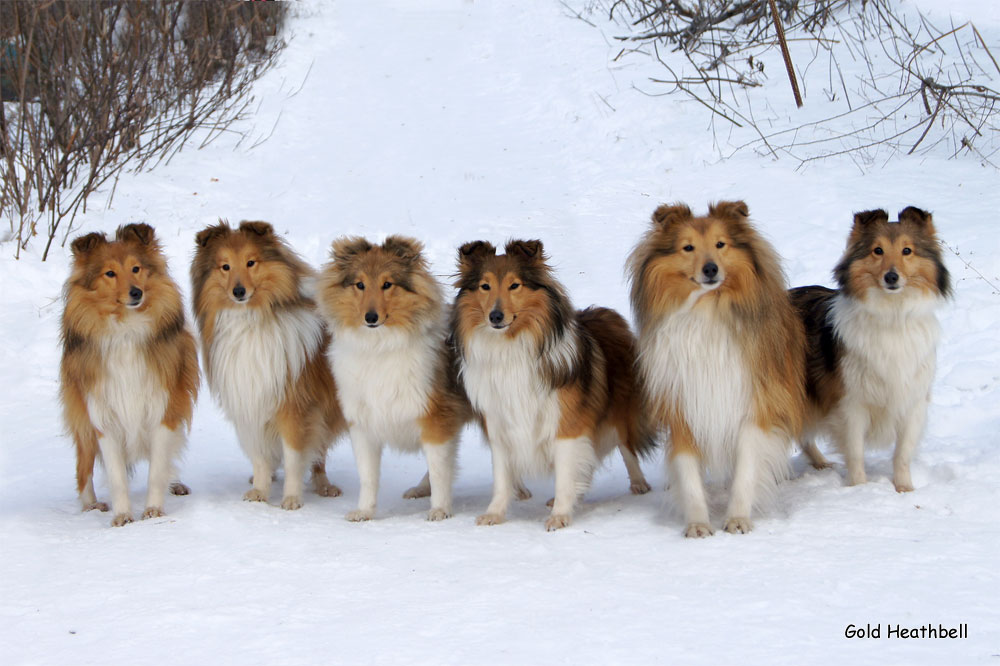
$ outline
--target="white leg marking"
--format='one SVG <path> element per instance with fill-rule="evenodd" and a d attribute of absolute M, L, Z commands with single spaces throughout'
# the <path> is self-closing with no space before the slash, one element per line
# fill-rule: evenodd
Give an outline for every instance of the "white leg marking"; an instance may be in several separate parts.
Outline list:
<path fill-rule="evenodd" d="M 382 444 L 371 441 L 361 429 L 351 428 L 351 440 L 360 479 L 360 489 L 358 507 L 346 515 L 347 520 L 354 522 L 371 520 L 375 514 L 379 484 Z"/>
<path fill-rule="evenodd" d="M 748 424 L 743 426 L 738 436 L 736 455 L 725 527 L 726 531 L 732 533 L 747 533 L 753 529 L 750 519 L 754 498 L 758 482 L 760 454 L 767 447 L 775 445 L 770 441 L 774 436 L 764 432 L 755 425 Z"/>
<path fill-rule="evenodd" d="M 670 483 L 683 512 L 686 524 L 685 537 L 705 537 L 711 535 L 713 531 L 709 523 L 709 514 L 703 486 L 701 464 L 699 459 L 694 454 L 684 452 L 669 457 L 669 473 Z"/>
<path fill-rule="evenodd" d="M 150 438 L 150 455 L 146 502 L 143 518 L 162 517 L 165 496 L 169 485 L 175 474 L 174 459 L 184 442 L 184 430 L 171 430 L 161 424 L 156 427 Z"/>
<path fill-rule="evenodd" d="M 253 473 L 252 481 L 253 487 L 244 494 L 243 499 L 247 501 L 262 502 L 267 502 L 269 498 L 273 472 L 270 462 L 264 458 L 259 457 L 252 459 Z"/>
<path fill-rule="evenodd" d="M 627 449 L 627 448 L 622 442 L 617 446 L 627 470 L 630 483 L 630 490 L 632 494 L 644 494 L 650 491 L 651 487 L 645 478 L 640 466 L 637 456 Z"/>
<path fill-rule="evenodd" d="M 304 485 L 304 477 L 308 460 L 303 452 L 295 449 L 283 440 L 282 443 L 284 472 L 285 470 L 283 493 L 281 507 L 286 510 L 295 510 L 301 508 Z"/>
<path fill-rule="evenodd" d="M 108 436 L 102 436 L 98 442 L 111 493 L 111 503 L 114 516 L 112 522 L 112 526 L 121 526 L 133 521 L 131 510 L 129 495 L 127 463 L 124 456 L 124 444 Z"/>
<path fill-rule="evenodd" d="M 894 475 L 893 479 L 896 492 L 909 492 L 914 490 L 910 473 L 910 466 L 913 454 L 918 444 L 923 431 L 926 418 L 926 402 L 915 409 L 903 421 L 898 429 L 898 436 L 893 458 Z"/>
<path fill-rule="evenodd" d="M 496 525 L 504 522 L 507 510 L 513 495 L 514 487 L 514 479 L 510 466 L 509 455 L 504 445 L 491 442 L 491 447 L 493 474 L 493 494 L 486 513 L 477 517 L 476 525 Z"/>
<path fill-rule="evenodd" d="M 845 415 L 842 435 L 843 439 L 840 443 L 844 455 L 847 468 L 847 484 L 852 486 L 867 483 L 864 460 L 864 445 L 865 429 L 864 422 L 865 416 L 858 413 L 858 409 L 850 409 Z"/>
<path fill-rule="evenodd" d="M 429 482 L 431 493 L 431 509 L 428 515 L 428 520 L 439 521 L 450 517 L 452 508 L 452 489 L 454 473 L 456 445 L 454 441 L 443 444 L 435 444 L 423 443 L 422 447 L 427 461 Z"/>

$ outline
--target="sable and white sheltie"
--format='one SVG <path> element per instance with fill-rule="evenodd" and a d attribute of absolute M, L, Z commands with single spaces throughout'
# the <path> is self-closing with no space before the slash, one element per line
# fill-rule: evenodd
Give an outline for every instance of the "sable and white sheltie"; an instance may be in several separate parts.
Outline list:
<path fill-rule="evenodd" d="M 791 289 L 791 296 L 803 319 L 807 335 L 807 391 L 810 407 L 802 440 L 803 450 L 817 468 L 829 465 L 815 445 L 814 436 L 829 435 L 845 457 L 848 485 L 865 483 L 864 445 L 885 446 L 895 441 L 893 484 L 899 493 L 913 490 L 910 472 L 910 460 L 922 435 L 934 376 L 940 328 L 934 311 L 951 293 L 949 272 L 944 266 L 931 215 L 913 206 L 901 211 L 897 222 L 890 222 L 884 209 L 856 213 L 845 253 L 833 272 L 840 289 L 833 290 L 818 286 Z"/>
<path fill-rule="evenodd" d="M 119 526 L 132 522 L 128 483 L 129 469 L 138 460 L 150 461 L 144 518 L 163 516 L 164 497 L 169 484 L 174 494 L 187 494 L 187 488 L 180 483 L 171 484 L 177 459 L 185 444 L 199 382 L 197 354 L 193 336 L 186 328 L 180 292 L 168 274 L 166 262 L 152 228 L 144 223 L 120 226 L 111 242 L 101 233 L 91 233 L 75 239 L 71 246 L 73 254 L 72 272 L 65 286 L 65 307 L 62 320 L 61 398 L 66 425 L 74 440 L 77 456 L 77 487 L 83 510 L 108 510 L 107 504 L 96 500 L 92 478 L 95 459 L 100 456 L 111 488 L 112 525 Z"/>
<path fill-rule="evenodd" d="M 554 277 L 538 240 L 507 242 L 504 255 L 497 255 L 494 245 L 481 241 L 464 244 L 459 251 L 458 293 L 453 314 L 453 326 L 463 382 L 474 409 L 481 418 L 492 452 L 494 481 L 493 496 L 486 513 L 477 518 L 477 525 L 501 524 L 522 475 L 551 470 L 555 477 L 555 494 L 546 528 L 551 531 L 569 525 L 577 498 L 586 491 L 597 464 L 617 446 L 626 462 L 633 492 L 640 493 L 649 489 L 635 455 L 649 453 L 656 444 L 641 412 L 641 400 L 634 372 L 635 340 L 625 320 L 611 309 L 595 308 L 574 312 L 561 284 Z"/>
<path fill-rule="evenodd" d="M 349 521 L 371 520 L 375 512 L 381 456 L 384 443 L 408 451 L 423 450 L 429 470 L 422 484 L 406 492 L 405 497 L 431 496 L 430 520 L 441 520 L 451 516 L 451 496 L 458 434 L 473 414 L 458 379 L 454 350 L 448 343 L 448 319 L 441 288 L 430 273 L 418 240 L 393 235 L 377 246 L 360 237 L 343 237 L 332 244 L 332 261 L 323 270 L 318 285 L 318 299 L 333 336 L 328 355 L 349 429 L 361 483 L 358 508 L 346 515 Z"/>
<path fill-rule="evenodd" d="M 706 217 L 694 217 L 686 205 L 662 205 L 653 214 L 652 227 L 630 255 L 631 299 L 639 327 L 639 366 L 653 416 L 670 430 L 668 465 L 670 483 L 684 514 L 688 538 L 712 535 L 702 476 L 705 467 L 714 474 L 732 476 L 725 531 L 744 534 L 752 529 L 751 512 L 758 494 L 773 489 L 775 480 L 786 472 L 789 446 L 800 431 L 804 409 L 804 330 L 789 299 L 777 254 L 748 221 L 747 204 L 739 201 L 712 205 Z"/>
<path fill-rule="evenodd" d="M 268 501 L 273 471 L 283 462 L 285 473 L 282 508 L 290 510 L 301 507 L 305 467 L 311 463 L 313 490 L 322 496 L 339 496 L 340 490 L 326 479 L 325 460 L 329 445 L 346 429 L 337 398 L 336 386 L 324 356 L 330 339 L 306 283 L 314 273 L 275 233 L 270 223 L 244 220 L 236 230 L 222 221 L 197 233 L 195 257 L 191 269 L 195 313 L 200 331 L 206 375 L 211 389 L 227 417 L 234 424 L 240 444 L 253 464 L 253 487 L 244 496 L 245 501 Z"/>

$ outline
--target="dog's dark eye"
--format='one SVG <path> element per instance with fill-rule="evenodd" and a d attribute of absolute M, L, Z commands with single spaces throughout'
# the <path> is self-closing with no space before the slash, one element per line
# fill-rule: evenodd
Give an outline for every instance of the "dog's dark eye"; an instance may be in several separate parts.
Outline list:
<path fill-rule="evenodd" d="M 138 266 L 134 266 L 132 270 L 133 273 L 137 273 L 140 271 L 140 267 Z"/>
<path fill-rule="evenodd" d="M 230 268 L 229 264 L 223 264 L 222 266 L 222 270 L 225 271 L 229 271 L 230 269 Z"/>
<path fill-rule="evenodd" d="M 694 250 L 694 246 L 690 244 L 686 245 L 682 248 L 685 252 L 691 252 Z"/>
<path fill-rule="evenodd" d="M 725 246 L 725 242 L 721 241 L 720 241 L 716 243 L 716 248 L 720 249 Z"/>
<path fill-rule="evenodd" d="M 364 283 L 359 281 L 360 282 L 357 282 L 355 286 L 360 290 L 364 290 L 366 288 L 365 287 Z"/>
<path fill-rule="evenodd" d="M 387 281 L 382 285 L 382 289 L 385 290 L 389 289 L 392 285 L 392 283 L 388 281 Z"/>
<path fill-rule="evenodd" d="M 902 254 L 905 255 L 909 255 L 912 253 L 912 249 L 908 247 L 907 247 L 902 250 Z"/>
<path fill-rule="evenodd" d="M 116 275 L 117 274 L 113 271 L 110 270 L 106 272 L 105 275 L 110 278 L 114 278 Z"/>
<path fill-rule="evenodd" d="M 884 251 L 881 247 L 876 247 L 872 252 L 876 255 L 883 255 Z"/>
<path fill-rule="evenodd" d="M 512 283 L 509 288 L 510 290 L 514 290 L 521 286 L 520 285 L 519 283 Z"/>
<path fill-rule="evenodd" d="M 490 286 L 489 284 L 485 283 L 483 284 L 482 284 L 480 288 L 484 291 L 489 291 L 491 287 Z"/>
<path fill-rule="evenodd" d="M 247 267 L 251 267 L 255 265 L 256 261 L 254 260 L 249 260 L 247 263 Z"/>

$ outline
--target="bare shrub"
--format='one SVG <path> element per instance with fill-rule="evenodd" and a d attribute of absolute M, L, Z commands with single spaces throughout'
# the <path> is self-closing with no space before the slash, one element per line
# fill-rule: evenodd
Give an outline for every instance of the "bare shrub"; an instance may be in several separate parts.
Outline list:
<path fill-rule="evenodd" d="M 286 13 L 285 3 L 220 1 L 213 2 L 157 1 L 144 2 L 4 0 L 0 5 L 0 75 L 4 103 L 0 104 L 0 215 L 9 219 L 10 237 L 16 241 L 15 257 L 38 235 L 46 237 L 43 262 L 60 230 L 64 243 L 77 213 L 85 208 L 88 196 L 110 180 L 115 182 L 123 169 L 142 170 L 169 159 L 197 134 L 200 148 L 221 134 L 245 114 L 253 100 L 251 85 L 274 64 L 285 43 L 279 36 Z"/>
<path fill-rule="evenodd" d="M 952 156 L 967 153 L 990 165 L 1000 147 L 1000 84 L 1000 67 L 982 36 L 971 22 L 938 26 L 929 19 L 890 0 L 674 0 L 620 0 L 602 5 L 610 18 L 630 31 L 617 37 L 625 46 L 615 59 L 630 56 L 655 57 L 668 74 L 650 81 L 663 89 L 649 94 L 679 93 L 703 104 L 717 121 L 754 132 L 739 148 L 750 147 L 777 157 L 783 155 L 805 162 L 843 154 L 866 166 L 885 156 L 942 150 Z M 779 41 L 769 4 L 775 7 L 799 58 L 793 75 L 819 89 L 807 121 L 792 121 L 783 98 L 766 97 L 758 90 L 776 66 Z M 846 76 L 847 63 L 862 63 L 861 76 Z"/>

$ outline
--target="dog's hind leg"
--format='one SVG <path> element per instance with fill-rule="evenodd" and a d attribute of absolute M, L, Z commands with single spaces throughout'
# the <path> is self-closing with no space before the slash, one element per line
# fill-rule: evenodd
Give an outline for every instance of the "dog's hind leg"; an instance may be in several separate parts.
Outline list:
<path fill-rule="evenodd" d="M 418 484 L 406 490 L 403 494 L 403 499 L 416 499 L 431 496 L 431 488 L 430 473 L 427 471 Z"/>
<path fill-rule="evenodd" d="M 831 468 L 832 464 L 827 460 L 817 446 L 812 438 L 803 438 L 800 444 L 802 451 L 807 457 L 814 468 L 818 470 Z"/>
<path fill-rule="evenodd" d="M 341 489 L 330 481 L 327 475 L 325 462 L 326 452 L 324 449 L 319 458 L 312 463 L 311 468 L 311 484 L 316 494 L 325 497 L 339 497 L 342 493 Z"/>
<path fill-rule="evenodd" d="M 648 493 L 652 488 L 645 478 L 640 466 L 637 456 L 627 449 L 626 445 L 619 443 L 618 448 L 627 470 L 630 483 L 630 493 L 638 495 Z"/>

